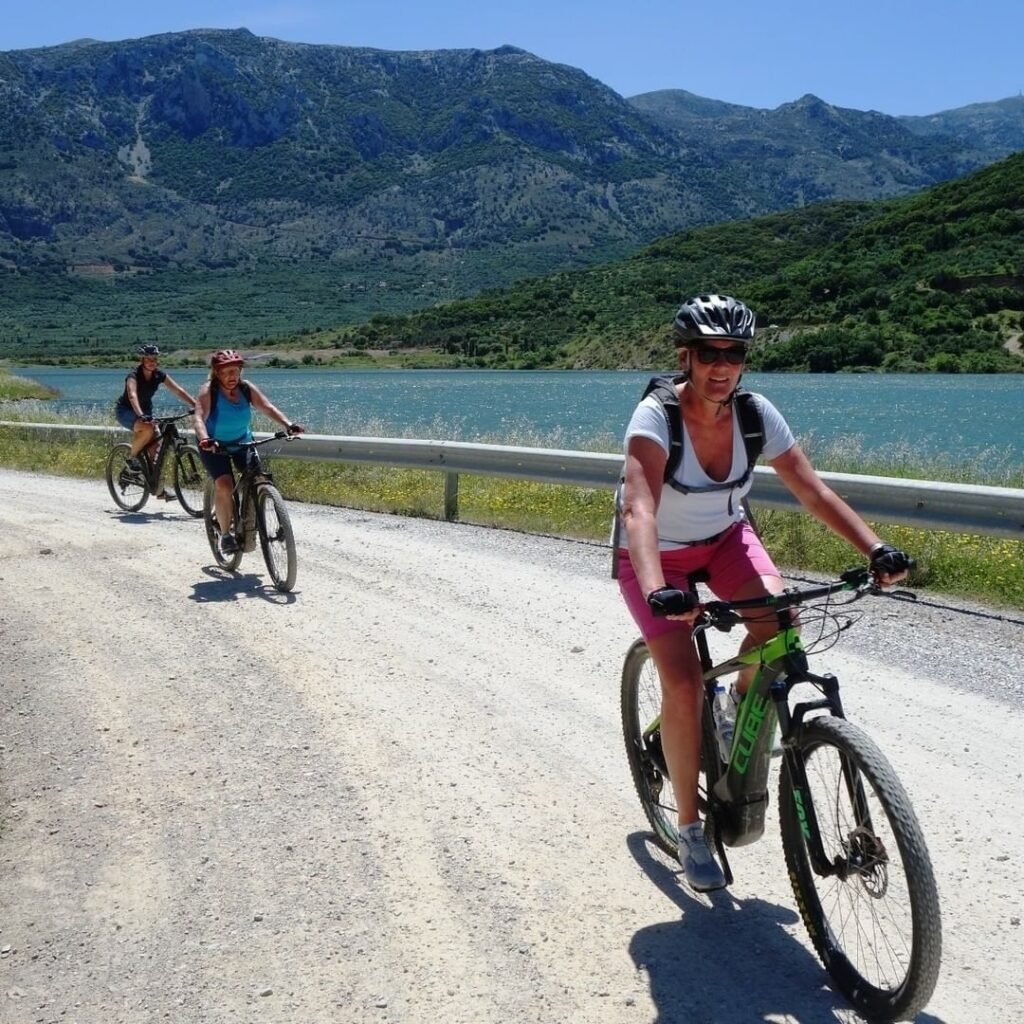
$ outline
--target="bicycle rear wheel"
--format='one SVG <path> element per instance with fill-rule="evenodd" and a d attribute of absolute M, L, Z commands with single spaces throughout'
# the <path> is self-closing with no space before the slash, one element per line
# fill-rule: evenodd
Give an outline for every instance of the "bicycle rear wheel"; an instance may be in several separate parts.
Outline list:
<path fill-rule="evenodd" d="M 941 957 L 941 924 L 937 890 L 925 841 L 908 796 L 882 752 L 866 734 L 844 719 L 822 717 L 805 722 L 796 744 L 806 769 L 807 791 L 797 790 L 787 761 L 780 776 L 780 824 L 785 855 L 796 900 L 815 949 L 839 990 L 860 1013 L 877 1022 L 910 1019 L 928 1003 L 936 983 Z M 832 872 L 827 875 L 816 874 L 806 845 L 814 819 Z"/>
<path fill-rule="evenodd" d="M 186 512 L 194 518 L 203 518 L 203 499 L 204 483 L 206 476 L 198 448 L 191 445 L 184 445 L 176 449 L 174 467 L 174 489 L 179 501 Z"/>
<path fill-rule="evenodd" d="M 114 445 L 108 457 L 105 469 L 105 477 L 109 492 L 117 505 L 123 510 L 132 512 L 137 511 L 145 505 L 150 493 L 149 484 L 143 471 L 131 469 L 127 464 L 130 457 L 131 445 L 127 443 L 119 443 Z M 138 460 L 141 465 L 143 456 L 140 454 Z"/>
<path fill-rule="evenodd" d="M 621 681 L 621 717 L 627 757 L 635 789 L 658 846 L 672 857 L 676 857 L 678 846 L 678 804 L 668 773 L 661 745 L 660 720 L 662 694 L 659 674 L 645 642 L 638 639 L 628 650 L 623 667 Z"/>
<path fill-rule="evenodd" d="M 267 568 L 277 589 L 283 592 L 290 591 L 294 586 L 297 570 L 297 560 L 295 542 L 289 514 L 283 498 L 277 488 L 270 484 L 263 484 L 257 489 L 256 502 L 256 519 L 261 547 Z"/>
<path fill-rule="evenodd" d="M 228 570 L 234 571 L 240 563 L 243 553 L 240 549 L 230 556 L 224 556 L 219 545 L 221 533 L 216 516 L 214 499 L 215 491 L 215 485 L 212 479 L 207 478 L 203 493 L 203 506 L 202 511 L 207 538 L 214 557 L 218 565 Z"/>

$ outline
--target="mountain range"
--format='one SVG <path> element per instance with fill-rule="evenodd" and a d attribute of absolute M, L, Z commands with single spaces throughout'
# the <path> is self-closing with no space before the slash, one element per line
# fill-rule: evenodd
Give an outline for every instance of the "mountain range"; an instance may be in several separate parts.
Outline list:
<path fill-rule="evenodd" d="M 973 171 L 1024 147 L 1024 99 L 1016 97 L 923 117 L 897 117 L 834 107 L 811 95 L 769 111 L 738 107 L 677 90 L 626 99 L 576 68 L 550 63 L 517 48 L 406 52 L 288 43 L 236 31 L 201 30 L 114 43 L 83 40 L 47 49 L 0 52 L 0 354 L 32 348 L 100 351 L 144 335 L 210 341 L 253 339 L 365 320 L 375 313 L 407 311 L 541 274 L 618 258 L 675 231 L 838 199 L 868 200 L 902 195 Z"/>

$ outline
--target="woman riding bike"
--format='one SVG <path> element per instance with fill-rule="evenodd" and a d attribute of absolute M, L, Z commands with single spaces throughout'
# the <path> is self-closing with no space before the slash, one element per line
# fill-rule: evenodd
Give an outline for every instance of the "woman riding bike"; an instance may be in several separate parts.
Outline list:
<path fill-rule="evenodd" d="M 125 387 L 115 406 L 115 417 L 121 426 L 133 432 L 130 454 L 126 465 L 133 470 L 141 469 L 136 458 L 142 450 L 149 447 L 151 455 L 155 456 L 156 429 L 153 423 L 153 398 L 160 385 L 164 384 L 191 409 L 195 407 L 196 400 L 159 367 L 160 350 L 156 344 L 144 344 L 137 350 L 139 365 L 125 377 Z M 168 500 L 172 499 L 173 495 L 164 490 L 156 496 Z"/>
<path fill-rule="evenodd" d="M 221 535 L 220 545 L 224 555 L 229 556 L 238 551 L 238 541 L 231 532 L 233 512 L 233 486 L 232 460 L 238 469 L 243 469 L 242 454 L 217 451 L 217 445 L 229 448 L 252 440 L 252 408 L 256 409 L 281 424 L 292 434 L 303 432 L 304 427 L 291 421 L 252 383 L 241 379 L 244 359 L 236 350 L 226 349 L 213 353 L 209 380 L 201 387 L 195 409 L 195 430 L 204 466 L 215 483 L 215 511 Z"/>
<path fill-rule="evenodd" d="M 699 892 L 724 887 L 725 877 L 707 846 L 697 808 L 703 680 L 691 637 L 691 625 L 699 610 L 689 608 L 690 575 L 702 570 L 714 595 L 724 600 L 751 598 L 783 591 L 781 576 L 744 515 L 742 501 L 752 485 L 742 431 L 734 400 L 755 328 L 754 312 L 734 298 L 712 294 L 698 296 L 683 304 L 674 318 L 673 333 L 684 378 L 676 385 L 682 422 L 682 457 L 669 482 L 664 479 L 671 438 L 664 410 L 652 396 L 640 401 L 625 434 L 626 472 L 618 501 L 628 543 L 617 551 L 620 591 L 649 648 L 659 672 L 662 689 L 661 735 L 669 774 L 679 801 L 679 856 L 688 884 Z M 865 556 L 883 586 L 903 579 L 910 563 L 906 555 L 888 545 L 818 476 L 778 410 L 761 395 L 753 394 L 764 430 L 763 457 L 806 509 Z M 777 628 L 774 621 L 747 621 L 743 651 L 767 640 Z M 738 678 L 737 694 L 745 692 L 754 672 L 749 670 Z"/>

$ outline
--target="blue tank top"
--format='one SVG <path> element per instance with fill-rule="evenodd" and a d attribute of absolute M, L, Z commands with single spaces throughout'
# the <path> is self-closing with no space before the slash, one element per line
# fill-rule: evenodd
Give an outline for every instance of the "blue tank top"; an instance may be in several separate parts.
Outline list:
<path fill-rule="evenodd" d="M 253 440 L 251 404 L 241 386 L 238 390 L 237 401 L 231 401 L 222 390 L 217 389 L 215 397 L 211 388 L 211 401 L 213 409 L 206 422 L 208 434 L 218 442 L 230 446 Z"/>

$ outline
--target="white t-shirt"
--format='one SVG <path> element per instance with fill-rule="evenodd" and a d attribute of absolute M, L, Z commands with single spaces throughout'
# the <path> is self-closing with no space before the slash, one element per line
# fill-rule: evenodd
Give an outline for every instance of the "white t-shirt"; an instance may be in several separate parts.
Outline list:
<path fill-rule="evenodd" d="M 667 482 L 662 490 L 657 516 L 659 549 L 668 550 L 711 537 L 744 518 L 741 500 L 750 491 L 753 481 L 752 476 L 741 486 L 707 492 L 680 493 Z M 633 437 L 644 437 L 656 442 L 668 453 L 670 448 L 670 434 L 667 419 L 656 397 L 647 396 L 635 409 L 625 433 L 625 449 Z M 762 417 L 764 432 L 763 459 L 770 461 L 787 451 L 796 443 L 788 425 L 775 406 L 760 394 L 750 393 Z M 675 480 L 687 487 L 703 487 L 718 483 L 706 474 L 694 452 L 684 421 L 682 457 L 674 475 Z M 728 481 L 741 480 L 747 468 L 747 457 L 737 410 L 734 404 L 731 409 L 733 425 L 733 459 Z M 620 542 L 625 546 L 624 534 Z"/>

